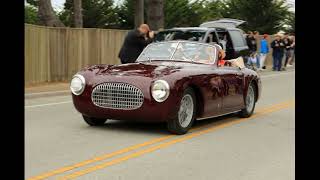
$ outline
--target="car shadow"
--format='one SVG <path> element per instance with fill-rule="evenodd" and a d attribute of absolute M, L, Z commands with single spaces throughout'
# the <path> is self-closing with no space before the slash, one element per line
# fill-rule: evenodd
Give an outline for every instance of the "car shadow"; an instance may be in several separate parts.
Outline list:
<path fill-rule="evenodd" d="M 192 126 L 195 128 L 200 128 L 205 126 L 206 127 L 212 127 L 216 125 L 218 125 L 232 121 L 237 120 L 239 118 L 237 114 L 235 113 L 231 113 L 233 114 L 229 114 L 221 116 L 211 118 L 200 120 L 195 121 L 194 125 Z"/>
<path fill-rule="evenodd" d="M 120 131 L 134 133 L 156 134 L 159 134 L 168 135 L 171 133 L 167 131 L 166 123 L 164 122 L 147 122 L 135 121 L 115 120 L 109 120 L 102 126 L 93 127 L 95 128 L 103 130 Z"/>
<path fill-rule="evenodd" d="M 94 128 L 103 130 L 120 131 L 133 133 L 152 134 L 157 134 L 168 135 L 172 134 L 167 129 L 167 124 L 164 122 L 146 122 L 136 121 L 114 120 L 108 120 L 103 126 L 91 127 L 89 128 Z M 235 114 L 227 114 L 229 115 L 218 116 L 220 117 L 211 118 L 200 120 L 195 121 L 191 130 L 192 132 L 192 129 L 197 129 L 206 128 L 236 120 L 239 117 Z"/>

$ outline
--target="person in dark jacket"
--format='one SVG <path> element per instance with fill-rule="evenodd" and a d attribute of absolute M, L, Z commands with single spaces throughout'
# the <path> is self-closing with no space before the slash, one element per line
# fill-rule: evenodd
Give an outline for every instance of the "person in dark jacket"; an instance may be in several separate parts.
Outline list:
<path fill-rule="evenodd" d="M 153 42 L 154 35 L 154 31 L 150 31 L 148 24 L 141 24 L 138 28 L 128 32 L 128 33 L 121 48 L 118 56 L 120 59 L 122 64 L 130 63 L 134 63 L 140 54 L 147 45 Z"/>
<path fill-rule="evenodd" d="M 257 58 L 258 59 L 257 64 L 258 68 L 260 67 L 260 63 L 259 56 L 260 55 L 256 56 L 257 54 L 257 41 L 254 35 L 254 33 L 253 33 L 250 31 L 249 31 L 247 36 L 246 39 L 247 44 L 249 48 L 250 54 L 250 56 L 255 55 Z"/>
<path fill-rule="evenodd" d="M 250 31 L 249 31 L 247 36 L 246 38 L 247 44 L 251 53 L 255 53 L 257 50 L 257 45 L 256 40 L 253 33 Z"/>
<path fill-rule="evenodd" d="M 271 48 L 273 48 L 273 54 L 272 52 L 273 58 L 273 70 L 276 71 L 281 71 L 282 61 L 282 60 L 284 53 L 285 46 L 280 34 L 276 34 L 275 37 L 275 41 L 274 39 L 271 43 Z"/>
<path fill-rule="evenodd" d="M 284 37 L 285 51 L 285 61 L 283 69 L 284 71 L 287 66 L 289 61 L 289 65 L 290 64 L 292 59 L 293 53 L 293 42 L 291 38 L 290 39 L 289 34 L 286 34 L 285 39 Z"/>

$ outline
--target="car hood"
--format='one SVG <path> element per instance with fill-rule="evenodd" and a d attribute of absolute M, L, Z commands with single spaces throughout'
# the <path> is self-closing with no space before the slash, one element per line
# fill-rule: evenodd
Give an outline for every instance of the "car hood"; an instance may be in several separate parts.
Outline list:
<path fill-rule="evenodd" d="M 136 77 L 142 77 L 153 78 L 151 79 L 157 78 L 175 73 L 180 71 L 186 65 L 181 65 L 184 64 L 188 64 L 193 65 L 190 63 L 183 63 L 169 62 L 153 61 L 155 62 L 135 63 L 126 64 L 118 65 L 95 65 L 90 67 L 85 70 L 90 71 L 91 71 L 96 75 L 116 76 L 120 76 L 125 77 L 125 76 Z"/>

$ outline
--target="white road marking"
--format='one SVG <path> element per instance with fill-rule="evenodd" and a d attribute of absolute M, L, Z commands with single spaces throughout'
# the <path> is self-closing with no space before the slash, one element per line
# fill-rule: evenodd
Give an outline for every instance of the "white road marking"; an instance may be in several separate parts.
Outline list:
<path fill-rule="evenodd" d="M 40 107 L 47 106 L 56 105 L 70 103 L 73 101 L 64 101 L 62 102 L 51 103 L 43 104 L 33 105 L 25 106 L 25 108 L 31 108 Z M 265 78 L 277 76 L 281 75 L 290 74 L 295 71 L 289 71 L 291 72 L 280 73 L 268 75 L 262 75 L 259 77 L 264 78 Z M 54 91 L 57 92 L 67 92 L 65 91 Z M 40 94 L 38 93 L 31 93 L 28 95 L 33 94 Z M 44 93 L 46 92 L 42 92 L 40 93 Z"/>
<path fill-rule="evenodd" d="M 45 104 L 33 105 L 25 106 L 25 108 L 29 108 L 40 107 L 53 105 L 57 105 L 62 104 L 70 103 L 73 101 L 62 101 L 64 102 L 50 103 Z"/>

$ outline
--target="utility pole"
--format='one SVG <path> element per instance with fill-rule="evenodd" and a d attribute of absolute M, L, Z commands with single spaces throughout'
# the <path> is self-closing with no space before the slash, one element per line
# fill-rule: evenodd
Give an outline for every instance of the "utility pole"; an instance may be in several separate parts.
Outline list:
<path fill-rule="evenodd" d="M 144 0 L 135 0 L 134 16 L 135 16 L 134 20 L 135 24 L 135 27 L 137 27 L 141 24 L 144 23 Z"/>

